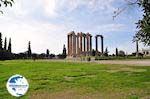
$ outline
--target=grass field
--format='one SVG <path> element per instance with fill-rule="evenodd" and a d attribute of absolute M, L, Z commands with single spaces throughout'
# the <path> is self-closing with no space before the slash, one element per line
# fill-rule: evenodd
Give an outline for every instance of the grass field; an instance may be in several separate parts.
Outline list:
<path fill-rule="evenodd" d="M 15 99 L 17 98 L 11 96 L 7 91 L 6 87 L 6 83 L 9 77 L 15 74 L 20 74 L 26 77 L 30 85 L 28 93 L 24 96 L 18 99 L 150 99 L 150 66 L 137 66 L 117 65 L 113 65 L 90 63 L 76 63 L 70 62 L 48 61 L 35 61 L 35 62 L 31 60 L 13 60 L 11 61 L 0 61 L 0 99 Z"/>

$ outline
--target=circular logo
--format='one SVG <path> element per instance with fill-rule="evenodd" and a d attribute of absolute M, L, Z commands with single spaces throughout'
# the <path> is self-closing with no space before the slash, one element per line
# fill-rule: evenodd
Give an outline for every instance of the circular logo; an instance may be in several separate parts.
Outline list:
<path fill-rule="evenodd" d="M 17 74 L 12 76 L 8 79 L 6 86 L 9 93 L 13 96 L 19 97 L 25 95 L 25 94 L 27 91 L 29 87 L 29 85 L 25 77 L 24 77 L 20 75 Z"/>

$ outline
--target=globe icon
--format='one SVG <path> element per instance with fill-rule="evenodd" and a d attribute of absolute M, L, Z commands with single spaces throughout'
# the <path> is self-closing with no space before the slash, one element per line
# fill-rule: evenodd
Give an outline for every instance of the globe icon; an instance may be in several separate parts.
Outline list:
<path fill-rule="evenodd" d="M 20 75 L 17 74 L 12 76 L 8 79 L 6 86 L 8 91 L 12 96 L 19 97 L 25 95 L 25 94 L 27 91 L 29 87 L 29 85 L 25 77 L 24 77 Z"/>

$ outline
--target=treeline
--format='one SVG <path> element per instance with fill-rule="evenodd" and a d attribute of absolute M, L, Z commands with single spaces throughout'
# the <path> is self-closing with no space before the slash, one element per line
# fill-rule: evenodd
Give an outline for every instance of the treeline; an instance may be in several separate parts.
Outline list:
<path fill-rule="evenodd" d="M 32 60 L 41 59 L 62 59 L 66 58 L 67 54 L 66 56 L 66 49 L 65 45 L 64 45 L 62 54 L 60 54 L 56 55 L 51 53 L 51 55 L 49 49 L 46 50 L 46 53 L 36 54 L 38 53 L 32 53 L 31 47 L 31 43 L 29 40 L 28 45 L 28 50 L 27 51 L 16 54 L 14 52 L 13 57 L 15 59 L 34 59 Z"/>
<path fill-rule="evenodd" d="M 11 52 L 11 38 L 9 38 L 9 42 L 7 47 L 7 39 L 5 36 L 4 44 L 2 38 L 2 33 L 0 33 L 0 60 L 6 60 L 13 59 L 13 54 Z"/>
<path fill-rule="evenodd" d="M 67 54 L 66 56 L 66 48 L 64 44 L 63 49 L 63 50 L 61 54 L 56 55 L 51 53 L 51 55 L 49 49 L 46 50 L 46 53 L 36 54 L 38 53 L 32 53 L 31 47 L 31 43 L 29 40 L 28 46 L 28 50 L 26 52 L 22 53 L 14 54 L 14 58 L 17 59 L 35 59 L 33 60 L 38 59 L 62 59 L 66 58 Z"/>
<path fill-rule="evenodd" d="M 46 50 L 46 53 L 36 54 L 38 53 L 32 53 L 31 47 L 31 43 L 29 40 L 28 45 L 27 51 L 19 53 L 15 54 L 17 53 L 12 53 L 12 49 L 11 38 L 9 38 L 9 42 L 7 45 L 7 40 L 6 36 L 4 41 L 3 43 L 2 37 L 2 33 L 0 33 L 0 60 L 4 60 L 17 59 L 35 59 L 33 60 L 38 59 L 62 59 L 66 58 L 67 54 L 66 56 L 66 48 L 64 44 L 63 49 L 63 50 L 61 54 L 56 55 L 51 53 L 51 55 L 49 49 Z"/>

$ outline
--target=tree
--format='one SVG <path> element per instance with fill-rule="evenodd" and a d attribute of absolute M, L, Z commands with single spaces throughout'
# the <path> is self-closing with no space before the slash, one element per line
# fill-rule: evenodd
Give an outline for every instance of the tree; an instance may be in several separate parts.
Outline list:
<path fill-rule="evenodd" d="M 104 56 L 108 56 L 108 52 L 109 54 L 108 49 L 109 48 L 106 48 L 104 54 Z"/>
<path fill-rule="evenodd" d="M 138 30 L 135 35 L 133 41 L 135 42 L 137 40 L 144 43 L 146 46 L 150 46 L 150 0 L 123 0 L 126 1 L 128 6 L 138 5 L 140 5 L 138 6 L 142 8 L 144 13 L 143 15 L 143 19 L 138 21 L 137 24 L 137 28 Z M 116 11 L 114 11 L 114 15 L 113 18 L 114 18 L 124 11 L 127 7 L 123 7 L 125 8 L 119 9 Z"/>
<path fill-rule="evenodd" d="M 133 40 L 138 40 L 144 43 L 145 45 L 150 46 L 150 1 L 148 0 L 139 0 L 139 3 L 137 3 L 141 6 L 139 7 L 142 7 L 144 12 L 143 19 L 138 21 L 137 26 L 138 30 L 139 29 L 134 38 L 136 38 Z"/>
<path fill-rule="evenodd" d="M 4 7 L 8 7 L 9 5 L 11 8 L 14 2 L 14 0 L 0 0 L 0 6 L 1 8 L 4 4 Z M 3 11 L 1 9 L 0 12 L 1 13 L 3 14 Z"/>
<path fill-rule="evenodd" d="M 7 49 L 7 38 L 5 38 L 4 45 L 4 49 L 3 47 L 0 51 L 0 60 L 6 60 L 13 59 L 13 54 L 11 52 L 11 39 L 10 39 L 8 47 L 8 52 Z M 2 42 L 2 41 L 1 40 L 1 42 Z"/>
<path fill-rule="evenodd" d="M 118 48 L 116 48 L 116 56 L 118 56 Z"/>
<path fill-rule="evenodd" d="M 62 54 L 65 59 L 67 55 L 66 52 L 66 48 L 64 44 L 63 49 L 63 53 Z"/>
<path fill-rule="evenodd" d="M 0 52 L 3 48 L 1 47 L 3 46 L 2 41 L 2 35 L 0 31 Z"/>
<path fill-rule="evenodd" d="M 92 56 L 95 56 L 96 54 L 96 52 L 93 48 L 92 50 Z"/>
<path fill-rule="evenodd" d="M 9 40 L 8 48 L 8 52 L 10 52 L 10 54 L 12 49 L 11 46 L 11 37 Z"/>
<path fill-rule="evenodd" d="M 5 52 L 7 49 L 7 38 L 5 36 L 4 47 Z"/>
<path fill-rule="evenodd" d="M 125 52 L 121 50 L 120 50 L 118 54 L 120 56 L 125 56 Z"/>
<path fill-rule="evenodd" d="M 31 45 L 30 41 L 29 40 L 28 47 L 28 52 L 27 50 L 28 57 L 31 57 L 32 56 Z"/>
<path fill-rule="evenodd" d="M 47 48 L 46 53 L 46 57 L 49 57 L 49 50 Z"/>

